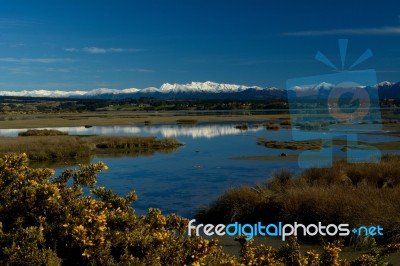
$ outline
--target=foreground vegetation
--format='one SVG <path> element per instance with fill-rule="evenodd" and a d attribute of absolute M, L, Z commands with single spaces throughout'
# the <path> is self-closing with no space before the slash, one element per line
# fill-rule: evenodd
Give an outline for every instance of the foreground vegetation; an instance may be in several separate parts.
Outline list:
<path fill-rule="evenodd" d="M 262 245 L 255 246 L 240 236 L 237 240 L 241 245 L 240 258 L 225 254 L 217 241 L 204 239 L 200 237 L 186 237 L 188 220 L 173 214 L 164 217 L 159 209 L 149 209 L 148 215 L 140 216 L 135 214 L 132 204 L 137 198 L 136 192 L 131 192 L 125 197 L 119 197 L 107 188 L 96 186 L 96 173 L 108 168 L 102 163 L 83 166 L 78 170 L 66 170 L 59 177 L 54 177 L 54 171 L 50 169 L 33 169 L 26 166 L 28 159 L 26 155 L 11 154 L 0 158 L 0 233 L 0 265 L 7 265 L 220 265 L 386 265 L 383 259 L 389 254 L 400 250 L 400 245 L 393 244 L 380 248 L 373 244 L 369 252 L 357 259 L 350 262 L 340 259 L 341 242 L 325 243 L 321 254 L 311 250 L 301 254 L 297 240 L 293 238 L 279 249 Z M 91 191 L 91 196 L 84 195 L 83 190 L 87 186 Z"/>
<path fill-rule="evenodd" d="M 30 130 L 22 133 L 19 137 L 0 137 L 0 154 L 17 153 L 25 152 L 30 160 L 35 161 L 79 161 L 83 159 L 87 159 L 95 155 L 102 155 L 106 154 L 117 155 L 121 154 L 126 155 L 151 154 L 156 151 L 161 152 L 171 152 L 183 144 L 172 138 L 158 139 L 154 137 L 122 136 L 90 136 L 86 137 L 80 136 L 72 136 L 64 134 L 61 132 L 42 130 Z"/>
<path fill-rule="evenodd" d="M 255 223 L 259 221 L 267 223 L 280 221 L 290 223 L 297 222 L 307 224 L 319 221 L 325 224 L 331 224 L 349 223 L 351 227 L 374 225 L 379 225 L 384 228 L 384 236 L 376 239 L 382 243 L 398 243 L 400 239 L 400 155 L 385 155 L 379 164 L 360 163 L 356 164 L 349 164 L 344 161 L 336 161 L 331 169 L 319 168 L 308 169 L 296 176 L 285 170 L 277 173 L 267 182 L 253 187 L 245 186 L 231 189 L 227 191 L 211 205 L 200 210 L 197 215 L 198 220 L 209 223 L 228 223 L 235 221 L 246 223 Z M 345 239 L 348 241 L 357 243 L 359 239 Z"/>

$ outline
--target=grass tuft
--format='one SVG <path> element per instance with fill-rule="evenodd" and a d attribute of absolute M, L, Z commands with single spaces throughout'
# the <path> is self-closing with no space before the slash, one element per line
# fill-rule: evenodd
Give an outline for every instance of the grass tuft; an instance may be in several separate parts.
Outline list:
<path fill-rule="evenodd" d="M 96 136 L 84 137 L 64 135 L 52 136 L 45 138 L 41 136 L 9 137 L 0 137 L 0 154 L 19 153 L 26 153 L 29 159 L 35 161 L 67 161 L 85 159 L 92 157 L 91 156 L 108 154 L 119 155 L 117 154 L 127 155 L 150 154 L 156 151 L 168 152 L 177 148 L 183 144 L 172 138 L 158 139 L 154 137 L 122 136 Z"/>
<path fill-rule="evenodd" d="M 41 129 L 30 129 L 28 130 L 23 132 L 19 132 L 18 135 L 19 136 L 57 136 L 68 135 L 68 133 L 66 132 L 61 131 L 57 130 Z"/>
<path fill-rule="evenodd" d="M 267 130 L 278 130 L 280 129 L 280 125 L 279 124 L 275 124 L 270 122 L 265 125 L 265 126 Z"/>
<path fill-rule="evenodd" d="M 321 140 L 315 140 L 293 141 L 279 141 L 271 140 L 264 138 L 259 138 L 258 137 L 257 142 L 258 145 L 262 145 L 268 148 L 280 149 L 299 150 L 318 150 L 322 148 L 322 144 Z"/>
<path fill-rule="evenodd" d="M 377 239 L 378 241 L 394 243 L 400 241 L 400 163 L 400 155 L 383 155 L 379 164 L 360 163 L 356 164 L 350 164 L 343 160 L 335 162 L 331 169 L 314 168 L 305 170 L 296 176 L 285 170 L 276 173 L 264 184 L 251 187 L 245 186 L 228 190 L 209 206 L 201 210 L 196 217 L 202 222 L 223 223 L 228 223 L 234 220 L 242 223 L 273 222 L 281 221 L 288 223 L 296 222 L 306 224 L 320 222 L 324 224 L 332 224 L 349 223 L 352 228 L 363 225 L 380 225 L 384 230 L 384 236 Z"/>
<path fill-rule="evenodd" d="M 176 123 L 179 124 L 194 124 L 198 123 L 198 120 L 196 119 L 180 119 L 176 120 Z"/>
<path fill-rule="evenodd" d="M 243 130 L 248 130 L 249 128 L 248 124 L 246 123 L 242 123 L 244 124 L 236 125 L 235 127 L 236 129 Z"/>

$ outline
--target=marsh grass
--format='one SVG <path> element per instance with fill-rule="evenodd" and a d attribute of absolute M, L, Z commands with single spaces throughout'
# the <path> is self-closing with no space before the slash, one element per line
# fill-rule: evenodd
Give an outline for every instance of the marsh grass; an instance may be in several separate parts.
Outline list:
<path fill-rule="evenodd" d="M 198 123 L 198 120 L 196 119 L 180 119 L 176 120 L 176 123 L 179 124 L 194 124 Z"/>
<path fill-rule="evenodd" d="M 0 137 L 0 154 L 16 153 L 27 153 L 29 160 L 41 161 L 45 160 L 54 161 L 72 159 L 86 158 L 92 156 L 92 149 L 90 145 L 77 137 L 69 136 L 53 136 L 49 137 L 37 136 L 28 136 L 24 137 Z"/>
<path fill-rule="evenodd" d="M 269 130 L 278 130 L 280 129 L 280 125 L 278 124 L 273 123 L 269 122 L 265 124 L 266 129 Z"/>
<path fill-rule="evenodd" d="M 202 208 L 196 216 L 201 222 L 228 223 L 234 220 L 240 222 L 252 223 L 263 222 L 276 222 L 280 221 L 288 223 L 296 222 L 306 224 L 320 222 L 327 224 L 349 223 L 351 227 L 365 225 L 380 225 L 384 230 L 384 236 L 376 240 L 383 242 L 400 242 L 400 172 L 399 155 L 385 155 L 379 164 L 360 163 L 356 164 L 349 164 L 342 160 L 335 162 L 332 168 L 328 169 L 318 168 L 308 169 L 296 176 L 285 170 L 274 174 L 266 183 L 257 185 L 253 187 L 245 186 L 228 190 L 209 206 Z"/>
<path fill-rule="evenodd" d="M 8 128 L 12 129 L 19 128 L 41 128 L 50 126 L 55 127 L 61 127 L 78 126 L 91 125 L 95 126 L 102 125 L 123 125 L 142 124 L 146 120 L 151 120 L 152 124 L 163 123 L 178 123 L 177 120 L 190 120 L 193 122 L 211 122 L 234 121 L 239 121 L 249 120 L 249 116 L 243 114 L 213 115 L 199 113 L 194 116 L 190 114 L 186 115 L 176 112 L 159 113 L 149 112 L 117 111 L 112 111 L 108 112 L 100 112 L 54 114 L 44 114 L 40 115 L 36 114 L 31 114 L 27 115 L 17 114 L 13 117 L 7 116 L 8 117 L 0 116 L 0 121 L 2 117 L 4 120 L 1 124 L 3 129 Z M 282 114 L 254 114 L 250 117 L 252 121 L 263 121 L 276 119 L 282 116 Z"/>
<path fill-rule="evenodd" d="M 19 132 L 18 135 L 19 136 L 59 136 L 68 135 L 68 133 L 62 131 L 50 129 L 30 129 L 28 130 L 23 132 Z"/>
<path fill-rule="evenodd" d="M 363 149 L 368 150 L 372 146 L 381 150 L 396 150 L 400 149 L 400 141 L 384 142 L 368 143 L 370 142 L 360 142 L 348 141 L 340 139 L 335 139 L 331 142 L 324 141 L 316 139 L 314 140 L 292 141 L 282 141 L 272 140 L 264 138 L 257 138 L 257 144 L 262 145 L 268 148 L 278 149 L 301 150 L 318 150 L 324 147 L 331 147 L 335 145 L 339 145 L 342 146 L 342 151 L 345 152 L 351 149 L 361 150 Z"/>
<path fill-rule="evenodd" d="M 63 136 L 49 136 L 45 138 L 41 136 L 11 137 L 0 137 L 0 154 L 17 153 L 26 153 L 29 159 L 35 161 L 70 161 L 87 159 L 97 154 L 130 155 L 151 154 L 156 151 L 167 152 L 175 149 L 182 145 L 175 138 L 158 139 L 154 137 L 108 136 L 93 136 L 87 137 L 69 136 L 65 135 Z"/>
<path fill-rule="evenodd" d="M 244 124 L 236 125 L 235 127 L 236 129 L 243 130 L 248 130 L 249 129 L 249 125 L 246 123 L 242 123 Z"/>
<path fill-rule="evenodd" d="M 322 144 L 321 140 L 315 140 L 293 141 L 279 141 L 271 140 L 264 138 L 259 138 L 258 137 L 257 142 L 258 145 L 262 145 L 268 148 L 280 149 L 299 150 L 317 150 L 321 148 L 322 148 Z"/>
<path fill-rule="evenodd" d="M 96 136 L 92 137 L 88 137 L 86 141 L 95 147 L 94 153 L 103 157 L 121 157 L 126 156 L 135 157 L 141 155 L 149 156 L 154 154 L 156 152 L 167 153 L 171 153 L 175 152 L 178 147 L 182 146 L 182 143 L 178 142 L 175 138 L 165 138 L 160 140 L 155 137 L 138 137 L 116 136 Z"/>
<path fill-rule="evenodd" d="M 380 121 L 378 121 L 378 124 L 397 124 L 398 122 L 398 120 L 394 119 L 383 119 Z"/>
<path fill-rule="evenodd" d="M 283 119 L 281 123 L 280 121 L 280 126 L 289 127 L 292 125 L 290 120 L 289 119 L 285 119 L 284 121 Z"/>
<path fill-rule="evenodd" d="M 296 123 L 296 127 L 297 126 L 302 130 L 322 130 L 327 128 L 327 127 L 333 123 L 333 121 L 308 121 L 306 122 L 300 122 Z"/>

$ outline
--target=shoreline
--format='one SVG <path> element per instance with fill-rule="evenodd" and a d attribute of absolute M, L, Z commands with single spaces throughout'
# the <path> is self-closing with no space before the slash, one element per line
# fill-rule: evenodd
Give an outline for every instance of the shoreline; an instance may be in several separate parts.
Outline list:
<path fill-rule="evenodd" d="M 0 115 L 1 120 L 0 125 L 0 129 L 13 129 L 30 128 L 53 127 L 94 126 L 130 125 L 145 124 L 145 121 L 150 121 L 150 124 L 154 124 L 177 123 L 177 120 L 194 119 L 199 123 L 204 122 L 216 122 L 239 121 L 264 121 L 281 119 L 285 118 L 289 119 L 289 114 L 248 114 L 250 113 L 238 114 L 234 113 L 230 114 L 207 114 L 201 113 L 185 114 L 165 112 L 147 112 L 108 112 L 71 113 L 49 114 L 16 114 Z"/>

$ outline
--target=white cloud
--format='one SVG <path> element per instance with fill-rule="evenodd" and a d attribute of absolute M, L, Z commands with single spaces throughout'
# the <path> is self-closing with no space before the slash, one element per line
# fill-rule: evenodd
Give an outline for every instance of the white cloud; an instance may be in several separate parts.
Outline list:
<path fill-rule="evenodd" d="M 307 31 L 289 32 L 283 33 L 283 35 L 290 36 L 316 36 L 339 35 L 399 35 L 400 33 L 400 27 L 398 26 L 396 27 L 391 27 L 369 28 L 359 28 L 337 29 L 328 30 L 314 31 Z"/>
<path fill-rule="evenodd" d="M 74 48 L 66 48 L 63 50 L 70 52 L 75 52 L 80 51 L 78 49 Z"/>
<path fill-rule="evenodd" d="M 43 64 L 52 63 L 65 63 L 72 62 L 75 60 L 68 58 L 20 58 L 6 57 L 2 57 L 1 59 L 0 57 L 0 62 L 13 63 L 45 63 Z"/>
<path fill-rule="evenodd" d="M 142 49 L 126 48 L 109 48 L 91 47 L 86 47 L 82 48 L 68 48 L 64 49 L 65 51 L 70 52 L 85 52 L 91 54 L 98 54 L 113 53 L 132 52 L 137 52 L 142 51 Z"/>
<path fill-rule="evenodd" d="M 71 71 L 70 69 L 64 68 L 47 68 L 44 70 L 50 72 L 65 73 L 70 73 Z"/>
<path fill-rule="evenodd" d="M 82 49 L 82 51 L 92 54 L 102 54 L 107 52 L 107 49 L 103 48 L 93 47 L 86 47 Z"/>
<path fill-rule="evenodd" d="M 146 73 L 150 73 L 154 72 L 154 70 L 142 68 L 132 68 L 134 69 L 129 69 L 129 71 L 136 72 Z"/>

